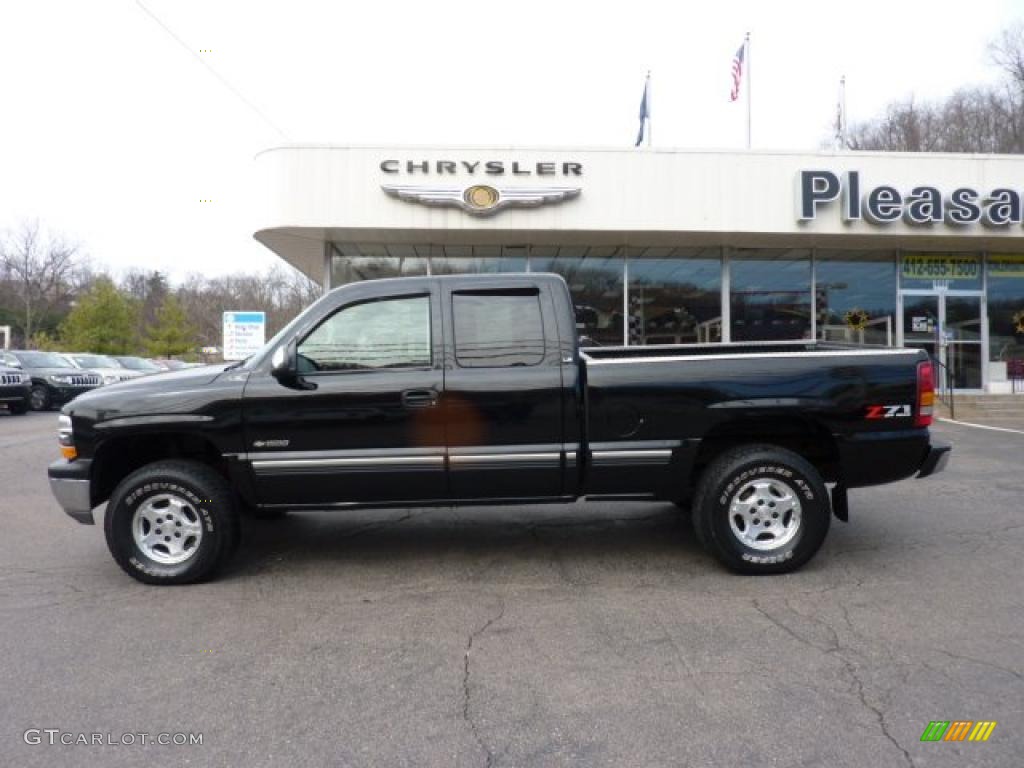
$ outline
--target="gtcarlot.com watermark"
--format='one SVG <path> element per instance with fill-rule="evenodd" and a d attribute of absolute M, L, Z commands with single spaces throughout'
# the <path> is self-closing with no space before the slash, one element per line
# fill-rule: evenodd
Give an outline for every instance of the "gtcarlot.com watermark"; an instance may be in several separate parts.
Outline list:
<path fill-rule="evenodd" d="M 106 732 L 74 732 L 51 728 L 29 728 L 23 732 L 23 741 L 29 745 L 102 746 L 199 746 L 203 744 L 203 734 L 187 732 L 126 732 L 122 733 Z"/>

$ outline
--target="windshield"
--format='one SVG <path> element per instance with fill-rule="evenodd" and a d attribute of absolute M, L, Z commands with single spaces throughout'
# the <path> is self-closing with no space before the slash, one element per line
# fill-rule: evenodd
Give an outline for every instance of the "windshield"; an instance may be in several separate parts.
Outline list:
<path fill-rule="evenodd" d="M 115 358 L 117 362 L 121 364 L 124 368 L 132 370 L 147 371 L 156 372 L 162 370 L 160 367 L 142 358 L 127 356 L 120 356 Z"/>
<path fill-rule="evenodd" d="M 30 352 L 21 352 L 15 353 L 15 356 L 23 366 L 31 368 L 75 368 L 71 363 L 59 355 L 54 353 L 32 351 Z"/>
<path fill-rule="evenodd" d="M 84 368 L 117 368 L 121 367 L 113 358 L 102 355 L 74 354 L 70 356 L 76 364 Z"/>

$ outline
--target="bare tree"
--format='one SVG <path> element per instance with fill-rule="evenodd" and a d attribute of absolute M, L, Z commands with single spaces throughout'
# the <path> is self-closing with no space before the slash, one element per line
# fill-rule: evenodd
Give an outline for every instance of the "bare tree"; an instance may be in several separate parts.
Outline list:
<path fill-rule="evenodd" d="M 997 39 L 989 45 L 989 55 L 991 59 L 1017 87 L 1018 91 L 1024 91 L 1024 22 L 1018 21 L 1002 32 Z"/>
<path fill-rule="evenodd" d="M 79 246 L 62 236 L 42 231 L 37 221 L 26 221 L 7 234 L 0 243 L 0 275 L 19 308 L 16 314 L 19 329 L 25 342 L 29 343 L 34 333 L 42 327 L 55 311 L 67 307 L 83 266 Z"/>
<path fill-rule="evenodd" d="M 1003 74 L 1003 81 L 993 86 L 961 87 L 944 100 L 923 104 L 912 97 L 889 105 L 879 117 L 854 126 L 849 133 L 847 143 L 849 149 L 869 150 L 927 152 L 1024 153 L 1024 23 L 1017 23 L 1004 31 L 989 47 L 990 58 Z"/>

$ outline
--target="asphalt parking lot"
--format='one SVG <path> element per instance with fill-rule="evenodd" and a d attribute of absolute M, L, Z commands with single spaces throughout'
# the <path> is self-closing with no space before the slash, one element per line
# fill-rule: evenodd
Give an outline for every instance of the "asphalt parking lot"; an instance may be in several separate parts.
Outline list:
<path fill-rule="evenodd" d="M 62 513 L 49 494 L 44 466 L 56 456 L 55 415 L 0 416 L 0 762 L 12 766 L 123 766 L 153 763 L 206 766 L 819 766 L 1019 766 L 1024 749 L 1024 521 L 1023 436 L 942 424 L 934 431 L 957 446 L 948 471 L 934 478 L 851 493 L 851 524 L 835 523 L 819 556 L 798 574 L 771 578 L 734 577 L 702 552 L 674 508 L 660 503 L 295 514 L 280 522 L 247 525 L 241 554 L 218 581 L 184 588 L 145 587 L 121 572 L 106 552 L 101 528 L 80 526 Z M 202 745 L 71 745 L 25 744 L 27 729 L 56 729 L 69 734 L 202 733 Z M 996 720 L 988 743 L 919 742 L 931 720 Z"/>

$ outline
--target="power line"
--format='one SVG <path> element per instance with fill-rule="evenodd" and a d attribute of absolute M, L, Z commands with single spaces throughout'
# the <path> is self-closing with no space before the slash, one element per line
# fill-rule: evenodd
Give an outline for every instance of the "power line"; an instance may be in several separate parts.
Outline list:
<path fill-rule="evenodd" d="M 239 91 L 218 72 L 191 47 L 186 43 L 157 16 L 139 0 L 135 3 L 172 38 L 205 68 L 226 88 L 231 92 L 250 109 L 271 127 L 286 141 L 291 141 L 290 137 L 260 109 Z"/>

